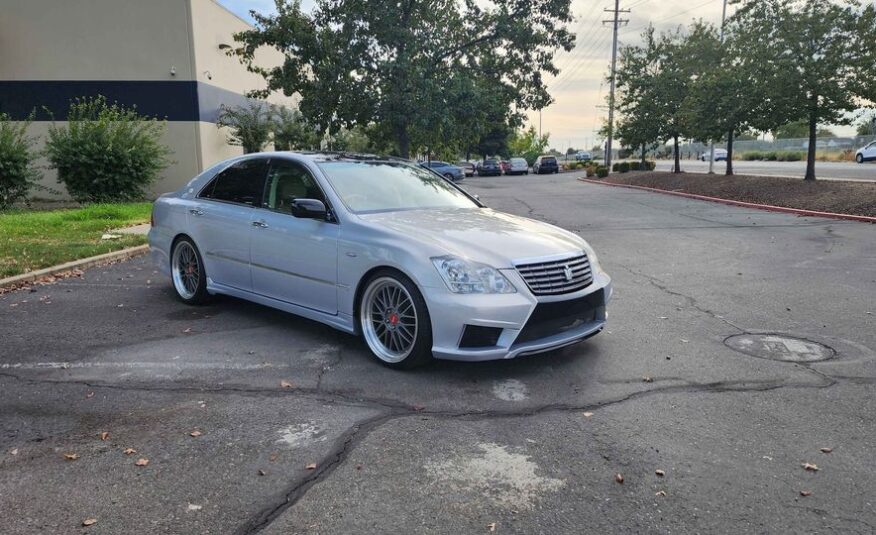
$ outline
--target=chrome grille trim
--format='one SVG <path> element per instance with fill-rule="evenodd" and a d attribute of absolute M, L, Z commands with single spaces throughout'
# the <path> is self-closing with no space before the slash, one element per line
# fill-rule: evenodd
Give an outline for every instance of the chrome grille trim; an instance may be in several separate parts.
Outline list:
<path fill-rule="evenodd" d="M 557 295 L 571 293 L 585 288 L 593 283 L 593 276 L 589 260 L 585 254 L 562 260 L 527 264 L 515 266 L 518 272 L 534 295 Z M 572 275 L 571 280 L 566 277 L 566 270 L 567 266 Z"/>

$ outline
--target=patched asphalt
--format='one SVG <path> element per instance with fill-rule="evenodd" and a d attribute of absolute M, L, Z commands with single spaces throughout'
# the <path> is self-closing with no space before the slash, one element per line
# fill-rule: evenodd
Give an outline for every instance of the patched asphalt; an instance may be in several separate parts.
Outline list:
<path fill-rule="evenodd" d="M 463 185 L 494 208 L 547 221 L 575 231 L 590 241 L 616 285 L 606 331 L 588 342 L 549 354 L 491 363 L 440 362 L 413 372 L 392 371 L 377 364 L 358 339 L 294 316 L 226 297 L 198 309 L 177 303 L 168 282 L 143 258 L 87 271 L 83 277 L 0 296 L 0 500 L 4 533 L 454 533 L 761 532 L 876 532 L 876 397 L 876 225 L 777 214 L 581 183 L 566 175 L 467 179 Z M 833 350 L 829 360 L 791 362 L 739 352 L 740 334 L 791 355 L 799 339 Z"/>

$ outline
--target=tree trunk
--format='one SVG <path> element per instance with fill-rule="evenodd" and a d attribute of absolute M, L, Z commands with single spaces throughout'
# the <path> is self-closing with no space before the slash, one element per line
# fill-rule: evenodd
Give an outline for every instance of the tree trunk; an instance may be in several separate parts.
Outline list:
<path fill-rule="evenodd" d="M 674 146 L 674 173 L 681 173 L 680 162 L 679 135 L 677 134 L 673 136 Z"/>
<path fill-rule="evenodd" d="M 641 148 L 641 170 L 645 171 L 646 169 L 647 160 L 646 155 L 647 150 L 646 145 L 645 143 L 642 143 Z"/>
<path fill-rule="evenodd" d="M 731 128 L 728 133 L 727 157 L 726 166 L 726 175 L 731 177 L 734 173 L 733 168 L 733 152 L 734 134 L 734 130 L 735 129 Z"/>
<path fill-rule="evenodd" d="M 410 158 L 410 140 L 407 128 L 407 125 L 402 124 L 396 126 L 396 140 L 398 144 L 399 154 L 401 158 L 408 159 Z"/>
<path fill-rule="evenodd" d="M 809 127 L 809 142 L 807 154 L 807 166 L 804 180 L 809 181 L 816 181 L 815 170 L 815 165 L 817 138 L 817 118 L 815 106 L 817 103 L 817 96 L 812 99 L 814 105 L 810 108 Z"/>

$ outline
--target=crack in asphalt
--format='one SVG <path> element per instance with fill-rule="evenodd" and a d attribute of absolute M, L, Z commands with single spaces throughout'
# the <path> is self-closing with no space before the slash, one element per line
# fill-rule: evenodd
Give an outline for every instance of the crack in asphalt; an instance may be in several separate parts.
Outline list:
<path fill-rule="evenodd" d="M 624 265 L 617 264 L 617 266 L 627 271 L 633 275 L 641 277 L 648 281 L 651 285 L 670 295 L 683 298 L 687 301 L 687 306 L 724 323 L 732 327 L 737 330 L 742 334 L 749 332 L 733 322 L 711 310 L 703 307 L 699 304 L 696 298 L 669 288 L 667 284 L 658 278 L 636 270 Z"/>
<path fill-rule="evenodd" d="M 876 532 L 876 526 L 858 518 L 845 517 L 830 513 L 829 511 L 823 509 L 801 505 L 783 504 L 783 507 L 802 510 L 810 512 L 820 516 L 846 522 L 862 524 L 868 527 L 871 532 Z"/>

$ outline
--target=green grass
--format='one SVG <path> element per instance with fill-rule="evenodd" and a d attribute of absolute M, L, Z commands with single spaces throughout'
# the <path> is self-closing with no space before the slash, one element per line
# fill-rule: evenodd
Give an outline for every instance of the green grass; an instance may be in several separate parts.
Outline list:
<path fill-rule="evenodd" d="M 148 222 L 150 217 L 151 203 L 127 203 L 123 204 L 95 204 L 83 208 L 45 211 L 14 210 L 0 213 L 0 278 L 7 277 L 133 246 L 143 244 L 147 239 L 143 236 L 125 236 L 115 240 L 101 240 L 101 236 L 108 230 Z"/>

